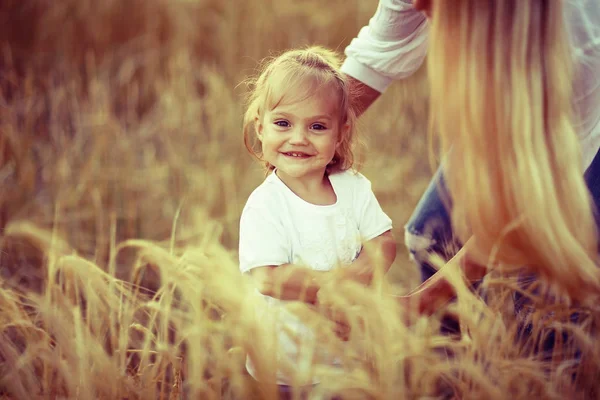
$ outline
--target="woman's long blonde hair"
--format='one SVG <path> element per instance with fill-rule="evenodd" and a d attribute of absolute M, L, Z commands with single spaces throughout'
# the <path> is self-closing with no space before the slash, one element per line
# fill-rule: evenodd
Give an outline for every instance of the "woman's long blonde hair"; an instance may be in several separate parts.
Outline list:
<path fill-rule="evenodd" d="M 562 1 L 518 0 L 487 1 L 475 0 L 433 1 L 430 47 L 428 65 L 432 95 L 432 129 L 440 135 L 443 148 L 448 152 L 445 169 L 453 204 L 452 217 L 455 230 L 463 241 L 470 237 L 475 239 L 476 247 L 487 259 L 488 265 L 500 265 L 504 268 L 527 266 L 567 291 L 573 297 L 580 299 L 591 292 L 598 293 L 600 278 L 597 267 L 598 240 L 591 198 L 584 181 L 579 142 L 573 127 L 571 102 L 572 58 L 565 25 Z"/>

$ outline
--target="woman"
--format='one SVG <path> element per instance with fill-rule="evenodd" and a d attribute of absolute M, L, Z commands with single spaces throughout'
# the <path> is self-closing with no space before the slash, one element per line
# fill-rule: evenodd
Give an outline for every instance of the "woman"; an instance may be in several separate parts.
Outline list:
<path fill-rule="evenodd" d="M 434 128 L 446 144 L 454 147 L 443 167 L 436 175 L 406 227 L 406 244 L 422 268 L 424 281 L 434 273 L 424 256 L 430 252 L 442 252 L 445 244 L 457 240 L 463 243 L 474 235 L 469 247 L 480 252 L 481 263 L 486 264 L 502 236 L 501 261 L 514 266 L 534 263 L 541 273 L 561 278 L 562 286 L 576 296 L 590 291 L 575 289 L 579 283 L 592 290 L 599 286 L 595 266 L 596 236 L 588 193 L 592 193 L 595 201 L 600 200 L 599 162 L 592 163 L 600 145 L 600 30 L 600 4 L 592 1 L 531 1 L 452 2 L 415 0 L 414 9 L 404 1 L 382 0 L 375 15 L 346 50 L 348 58 L 343 68 L 363 89 L 359 108 L 363 112 L 392 81 L 409 75 L 419 67 L 428 46 Z M 442 296 L 429 296 L 430 291 L 417 290 L 423 308 L 430 308 L 432 297 L 447 299 L 451 292 L 446 285 L 438 283 Z M 445 203 L 452 196 L 452 228 Z M 476 279 L 486 271 L 474 267 L 471 276 Z M 576 118 L 571 120 L 568 112 L 573 103 Z M 424 287 L 441 279 L 436 277 Z M 573 80 L 567 72 L 573 68 Z M 580 266 L 573 272 L 572 264 Z"/>

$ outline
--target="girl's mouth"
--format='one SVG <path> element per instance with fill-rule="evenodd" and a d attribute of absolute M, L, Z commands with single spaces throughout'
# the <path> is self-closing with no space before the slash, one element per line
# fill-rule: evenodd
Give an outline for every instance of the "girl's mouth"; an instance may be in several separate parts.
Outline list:
<path fill-rule="evenodd" d="M 307 158 L 311 156 L 311 155 L 301 152 L 285 152 L 281 153 L 284 154 L 286 156 L 296 158 Z"/>

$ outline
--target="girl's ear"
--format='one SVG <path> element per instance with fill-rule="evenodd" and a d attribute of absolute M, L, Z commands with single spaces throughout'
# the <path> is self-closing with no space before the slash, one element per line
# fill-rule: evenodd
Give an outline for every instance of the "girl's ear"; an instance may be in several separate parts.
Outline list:
<path fill-rule="evenodd" d="M 258 139 L 262 142 L 263 137 L 262 132 L 263 134 L 263 126 L 261 122 L 261 120 L 257 114 L 254 121 L 255 131 Z"/>

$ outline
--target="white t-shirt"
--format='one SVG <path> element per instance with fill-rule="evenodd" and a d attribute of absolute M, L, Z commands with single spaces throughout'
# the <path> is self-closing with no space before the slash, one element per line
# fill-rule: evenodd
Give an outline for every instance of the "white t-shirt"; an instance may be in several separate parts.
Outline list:
<path fill-rule="evenodd" d="M 346 59 L 342 67 L 342 71 L 382 93 L 395 80 L 406 78 L 415 72 L 422 63 L 427 52 L 428 32 L 428 21 L 424 14 L 413 8 L 411 0 L 380 0 L 377 10 L 367 26 L 363 27 L 345 50 Z M 600 147 L 600 0 L 565 0 L 565 17 L 572 44 L 575 66 L 573 102 L 579 121 L 576 126 L 582 149 L 583 166 L 587 169 Z"/>
<path fill-rule="evenodd" d="M 241 215 L 239 251 L 240 270 L 244 273 L 256 267 L 281 265 L 289 263 L 306 266 L 318 271 L 328 271 L 338 266 L 350 264 L 359 255 L 363 243 L 376 237 L 392 228 L 392 221 L 383 211 L 372 191 L 370 181 L 358 172 L 346 171 L 333 174 L 328 177 L 338 200 L 333 205 L 313 205 L 300 198 L 283 183 L 275 173 L 271 173 L 250 195 Z M 278 312 L 278 323 L 285 324 L 286 329 L 279 329 L 279 357 L 286 357 L 296 365 L 308 362 L 301 357 L 308 355 L 299 350 L 292 337 L 286 332 L 293 332 L 308 343 L 314 339 L 312 332 L 293 315 L 282 309 L 286 302 L 256 293 L 265 303 L 265 312 Z M 280 372 L 276 383 L 288 385 L 291 381 Z M 255 377 L 252 363 L 248 359 L 247 368 L 251 375 Z"/>

